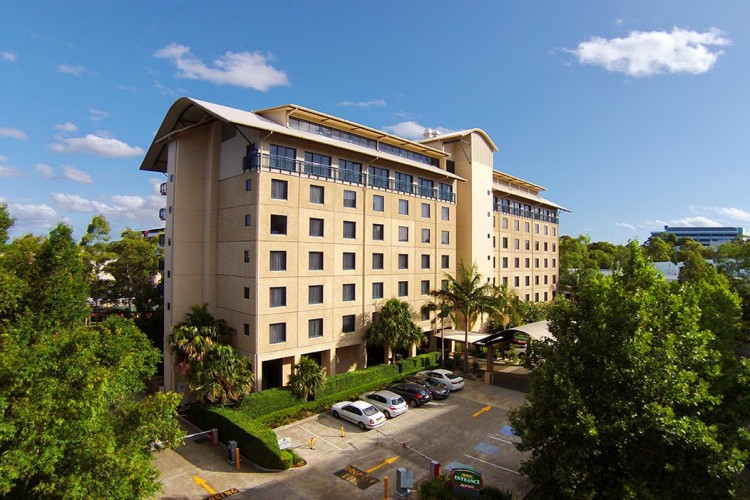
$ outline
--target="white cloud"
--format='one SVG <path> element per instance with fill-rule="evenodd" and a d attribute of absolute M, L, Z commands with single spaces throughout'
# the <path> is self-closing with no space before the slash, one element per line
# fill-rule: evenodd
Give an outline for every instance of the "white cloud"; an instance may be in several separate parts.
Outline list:
<path fill-rule="evenodd" d="M 670 33 L 662 31 L 643 32 L 633 31 L 627 37 L 609 39 L 594 37 L 578 45 L 576 49 L 565 50 L 575 55 L 580 63 L 600 66 L 611 72 L 621 72 L 634 77 L 642 77 L 660 74 L 673 74 L 678 73 L 699 74 L 707 72 L 712 68 L 723 51 L 719 50 L 712 52 L 710 48 L 730 45 L 731 41 L 719 30 L 714 28 L 702 33 L 674 27 Z"/>
<path fill-rule="evenodd" d="M 690 207 L 697 211 L 714 213 L 718 215 L 735 221 L 750 222 L 750 212 L 743 209 L 731 207 Z"/>
<path fill-rule="evenodd" d="M 7 166 L 0 165 L 0 178 L 16 178 L 21 176 L 21 172 L 18 168 Z"/>
<path fill-rule="evenodd" d="M 99 122 L 104 118 L 108 118 L 112 115 L 109 112 L 93 108 L 89 109 L 90 114 L 89 119 L 93 122 Z"/>
<path fill-rule="evenodd" d="M 627 223 L 621 222 L 617 222 L 619 223 L 615 223 L 615 226 L 631 230 L 632 231 L 636 231 L 637 229 L 634 225 Z"/>
<path fill-rule="evenodd" d="M 58 72 L 62 74 L 69 74 L 74 76 L 91 75 L 96 74 L 85 67 L 81 65 L 75 65 L 61 64 L 57 66 Z"/>
<path fill-rule="evenodd" d="M 51 196 L 58 209 L 65 212 L 69 212 L 93 214 L 104 214 L 113 224 L 118 222 L 133 226 L 152 226 L 159 225 L 158 215 L 159 209 L 164 207 L 164 197 L 159 194 L 159 185 L 164 179 L 151 179 L 152 191 L 147 197 L 132 195 L 116 195 L 104 197 L 100 200 L 91 200 L 75 194 L 53 193 Z"/>
<path fill-rule="evenodd" d="M 386 107 L 387 105 L 386 101 L 382 99 L 377 100 L 359 101 L 343 101 L 338 103 L 339 106 L 352 107 L 360 107 L 364 108 L 379 107 Z"/>
<path fill-rule="evenodd" d="M 686 217 L 674 220 L 667 225 L 673 226 L 684 227 L 718 227 L 722 225 L 722 224 L 718 222 L 707 217 L 701 216 L 695 216 L 693 217 Z"/>
<path fill-rule="evenodd" d="M 8 203 L 8 210 L 11 215 L 19 220 L 23 220 L 24 223 L 44 222 L 51 225 L 58 220 L 58 216 L 55 210 L 46 204 L 28 204 Z"/>
<path fill-rule="evenodd" d="M 17 59 L 17 55 L 15 52 L 9 51 L 4 51 L 0 52 L 0 58 L 3 60 L 11 62 L 15 62 Z"/>
<path fill-rule="evenodd" d="M 0 137 L 7 137 L 16 139 L 21 140 L 26 140 L 28 137 L 26 133 L 21 130 L 13 128 L 0 127 Z"/>
<path fill-rule="evenodd" d="M 236 53 L 227 51 L 224 55 L 213 61 L 213 67 L 209 67 L 201 60 L 191 53 L 190 47 L 173 43 L 155 52 L 153 57 L 172 60 L 178 70 L 177 77 L 182 78 L 207 81 L 221 85 L 232 85 L 264 91 L 276 86 L 289 84 L 286 74 L 270 65 L 269 61 L 273 59 L 272 55 L 258 52 L 242 52 Z"/>
<path fill-rule="evenodd" d="M 78 131 L 78 127 L 74 124 L 71 122 L 66 122 L 62 124 L 56 124 L 53 128 L 62 132 L 76 132 Z"/>
<path fill-rule="evenodd" d="M 88 174 L 71 166 L 64 165 L 62 166 L 63 172 L 63 177 L 67 179 L 78 183 L 85 184 L 89 184 L 93 183 L 92 177 Z"/>
<path fill-rule="evenodd" d="M 424 135 L 425 130 L 429 128 L 437 132 L 442 135 L 454 132 L 442 127 L 432 128 L 425 126 L 413 121 L 404 121 L 395 125 L 382 127 L 386 132 L 409 139 L 422 139 Z"/>
<path fill-rule="evenodd" d="M 0 161 L 6 161 L 7 159 L 8 158 L 3 155 L 0 155 Z"/>
<path fill-rule="evenodd" d="M 57 177 L 52 167 L 46 164 L 37 164 L 35 167 L 36 171 L 40 173 L 44 179 L 56 179 Z"/>
<path fill-rule="evenodd" d="M 51 144 L 50 147 L 54 152 L 69 153 L 86 153 L 108 157 L 117 157 L 121 158 L 142 155 L 144 152 L 143 148 L 131 146 L 123 142 L 116 139 L 99 135 L 88 134 L 84 137 L 63 139 L 56 143 Z"/>

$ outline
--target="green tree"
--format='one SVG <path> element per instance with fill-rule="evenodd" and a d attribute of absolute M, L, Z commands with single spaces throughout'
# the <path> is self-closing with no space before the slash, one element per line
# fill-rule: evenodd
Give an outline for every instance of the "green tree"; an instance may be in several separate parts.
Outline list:
<path fill-rule="evenodd" d="M 588 246 L 591 242 L 589 237 L 584 235 L 580 235 L 576 238 L 566 235 L 559 237 L 559 250 L 560 270 L 561 272 L 572 269 L 596 268 L 591 262 L 588 253 Z"/>
<path fill-rule="evenodd" d="M 493 330 L 503 330 L 511 326 L 517 326 L 523 322 L 522 315 L 522 302 L 515 290 L 504 285 L 500 286 L 493 286 L 488 289 L 493 302 L 493 306 L 490 310 L 490 320 Z"/>
<path fill-rule="evenodd" d="M 229 344 L 234 331 L 223 319 L 216 319 L 208 310 L 208 304 L 192 306 L 184 321 L 174 326 L 168 340 L 168 345 L 174 354 L 176 364 L 185 377 L 189 389 L 194 392 L 199 399 L 210 402 L 225 402 L 237 400 L 252 390 L 253 374 L 249 359 L 236 354 Z"/>
<path fill-rule="evenodd" d="M 750 443 L 743 427 L 748 418 L 748 364 L 735 360 L 730 370 L 724 361 L 734 357 L 718 339 L 736 328 L 739 310 L 731 306 L 728 317 L 702 311 L 700 306 L 730 292 L 701 290 L 690 285 L 669 284 L 645 260 L 636 243 L 629 244 L 630 257 L 624 264 L 622 272 L 611 277 L 596 276 L 579 294 L 577 302 L 555 301 L 550 311 L 551 329 L 557 341 L 532 346 L 533 356 L 542 359 L 531 373 L 531 390 L 524 405 L 512 411 L 509 419 L 521 440 L 517 447 L 532 454 L 520 469 L 551 498 L 730 498 L 737 492 L 738 478 L 748 457 Z"/>
<path fill-rule="evenodd" d="M 0 248 L 8 242 L 10 228 L 14 225 L 15 219 L 9 214 L 8 209 L 7 203 L 2 203 L 0 206 Z"/>
<path fill-rule="evenodd" d="M 675 255 L 675 247 L 677 244 L 677 237 L 672 233 L 661 232 L 651 236 L 643 245 L 643 249 L 644 255 L 654 262 L 665 262 L 670 261 L 676 264 Z"/>
<path fill-rule="evenodd" d="M 365 339 L 368 344 L 382 346 L 387 354 L 391 353 L 389 361 L 393 364 L 395 356 L 393 350 L 400 348 L 407 349 L 414 345 L 424 341 L 424 333 L 414 322 L 414 313 L 409 304 L 397 298 L 390 298 L 384 302 L 373 316 L 372 322 L 365 334 Z"/>
<path fill-rule="evenodd" d="M 468 353 L 469 347 L 468 336 L 469 330 L 476 322 L 481 314 L 493 312 L 494 303 L 491 293 L 491 285 L 483 282 L 482 276 L 477 270 L 476 265 L 466 266 L 462 261 L 458 267 L 456 277 L 446 273 L 448 284 L 444 290 L 433 290 L 430 295 L 447 306 L 455 325 L 463 325 L 465 332 L 464 351 L 464 372 L 468 373 Z"/>
<path fill-rule="evenodd" d="M 128 300 L 129 304 L 135 306 L 136 311 L 143 313 L 152 311 L 161 301 L 158 289 L 159 261 L 163 251 L 158 245 L 156 240 L 147 238 L 140 232 L 127 229 L 121 234 L 121 240 L 112 243 L 110 247 L 115 258 L 108 262 L 104 269 L 115 278 L 114 292 L 118 297 Z"/>
<path fill-rule="evenodd" d="M 87 231 L 80 243 L 83 254 L 84 261 L 87 266 L 87 272 L 90 285 L 90 296 L 93 301 L 95 306 L 99 306 L 100 300 L 109 295 L 112 284 L 112 279 L 101 278 L 107 263 L 116 256 L 110 249 L 110 228 L 106 218 L 100 214 L 93 217 L 91 222 L 88 226 Z"/>
<path fill-rule="evenodd" d="M 310 396 L 323 389 L 326 381 L 324 372 L 316 361 L 306 356 L 301 356 L 299 363 L 295 365 L 293 372 L 289 377 L 289 384 L 292 391 L 296 396 L 308 402 Z"/>

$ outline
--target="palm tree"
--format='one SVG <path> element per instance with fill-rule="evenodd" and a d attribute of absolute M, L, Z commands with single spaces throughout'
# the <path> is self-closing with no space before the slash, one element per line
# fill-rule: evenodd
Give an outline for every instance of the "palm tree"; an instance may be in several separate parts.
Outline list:
<path fill-rule="evenodd" d="M 522 314 L 522 304 L 515 290 L 509 288 L 505 285 L 500 286 L 494 286 L 490 288 L 490 294 L 494 302 L 493 310 L 491 312 L 493 324 L 503 330 L 507 328 L 511 325 L 515 326 L 519 324 L 523 321 Z"/>
<path fill-rule="evenodd" d="M 188 378 L 188 386 L 200 400 L 223 404 L 238 400 L 251 391 L 254 377 L 249 359 L 236 354 L 230 345 L 215 344 L 205 354 L 203 361 L 199 362 Z"/>
<path fill-rule="evenodd" d="M 433 327 L 433 337 L 436 337 L 437 324 L 437 320 L 440 319 L 440 327 L 441 335 L 444 331 L 444 320 L 450 317 L 450 311 L 448 305 L 443 301 L 436 299 L 425 303 L 421 308 L 421 312 L 431 314 L 435 311 L 436 315 L 430 320 Z M 441 337 L 441 368 L 444 364 L 445 354 L 445 346 L 444 337 Z"/>
<path fill-rule="evenodd" d="M 478 273 L 476 265 L 466 266 L 461 262 L 458 267 L 457 273 L 455 277 L 446 272 L 448 283 L 446 289 L 433 291 L 429 294 L 434 298 L 445 303 L 453 320 L 456 325 L 463 323 L 465 331 L 464 352 L 464 372 L 468 372 L 468 335 L 470 327 L 475 323 L 481 314 L 493 311 L 495 305 L 490 293 L 492 284 L 482 283 L 482 275 Z"/>
<path fill-rule="evenodd" d="M 414 313 L 409 304 L 397 298 L 390 298 L 384 302 L 376 314 L 374 314 L 372 323 L 365 335 L 366 343 L 382 346 L 387 353 L 397 348 L 403 348 L 407 349 L 416 344 L 420 343 L 424 338 L 424 333 L 414 322 Z M 393 353 L 388 361 L 393 362 Z"/>
<path fill-rule="evenodd" d="M 207 351 L 217 344 L 228 344 L 234 330 L 222 319 L 216 319 L 208 310 L 208 304 L 193 305 L 183 321 L 175 326 L 168 340 L 169 347 L 174 351 L 176 363 L 184 373 L 189 372 L 195 363 L 202 362 Z"/>
<path fill-rule="evenodd" d="M 323 389 L 326 381 L 325 376 L 323 371 L 316 361 L 306 356 L 302 356 L 298 364 L 294 365 L 294 371 L 289 378 L 289 384 L 293 393 L 305 401 L 308 401 L 310 396 Z"/>

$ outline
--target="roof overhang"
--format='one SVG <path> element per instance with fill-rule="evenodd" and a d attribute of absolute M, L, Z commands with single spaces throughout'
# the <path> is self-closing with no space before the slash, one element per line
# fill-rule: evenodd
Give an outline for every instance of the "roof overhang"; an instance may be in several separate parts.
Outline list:
<path fill-rule="evenodd" d="M 465 340 L 466 332 L 462 330 L 445 329 L 441 332 L 438 332 L 435 334 L 436 338 L 442 338 L 446 340 L 450 340 L 458 342 L 464 342 Z M 485 333 L 475 332 L 469 332 L 468 337 L 469 342 L 473 343 L 487 336 Z"/>

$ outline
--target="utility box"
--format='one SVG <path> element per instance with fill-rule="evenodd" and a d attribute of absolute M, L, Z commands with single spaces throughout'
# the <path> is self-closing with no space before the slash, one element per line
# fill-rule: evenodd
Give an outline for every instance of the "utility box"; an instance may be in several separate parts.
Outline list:
<path fill-rule="evenodd" d="M 228 462 L 231 464 L 235 464 L 236 459 L 237 441 L 233 440 L 229 440 L 227 445 L 228 451 Z"/>
<path fill-rule="evenodd" d="M 413 472 L 408 470 L 404 468 L 399 468 L 396 470 L 397 478 L 397 486 L 396 493 L 400 496 L 404 496 L 409 494 L 410 490 L 413 486 Z"/>
<path fill-rule="evenodd" d="M 433 480 L 440 476 L 440 463 L 436 461 L 432 460 L 430 464 L 430 479 Z"/>

